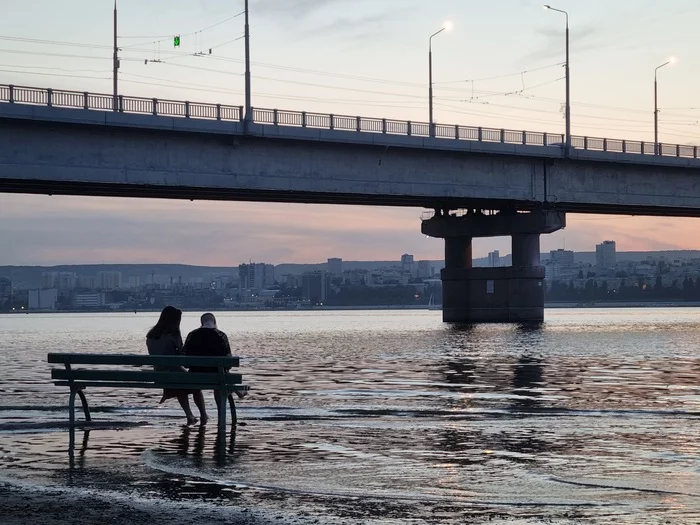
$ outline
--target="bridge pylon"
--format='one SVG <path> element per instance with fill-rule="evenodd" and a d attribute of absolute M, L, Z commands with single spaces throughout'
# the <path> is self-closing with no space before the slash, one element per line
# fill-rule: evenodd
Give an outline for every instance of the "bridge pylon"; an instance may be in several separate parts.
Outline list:
<path fill-rule="evenodd" d="M 566 225 L 565 213 L 550 211 L 519 212 L 515 210 L 484 211 L 480 210 L 469 210 L 465 213 L 455 212 L 445 209 L 437 209 L 433 217 L 423 220 L 421 229 L 423 234 L 445 240 L 445 267 L 441 273 L 443 288 L 443 321 L 454 323 L 535 323 L 544 321 L 544 284 L 545 270 L 540 261 L 540 235 L 557 231 Z M 472 238 L 512 236 L 512 267 L 473 268 L 472 263 Z"/>

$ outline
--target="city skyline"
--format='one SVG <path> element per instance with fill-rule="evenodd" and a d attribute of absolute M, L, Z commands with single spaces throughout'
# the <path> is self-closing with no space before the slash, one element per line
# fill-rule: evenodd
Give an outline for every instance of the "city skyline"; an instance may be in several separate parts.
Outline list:
<path fill-rule="evenodd" d="M 340 0 L 252 0 L 251 5 L 251 41 L 253 65 L 253 105 L 427 121 L 427 38 L 450 19 L 455 28 L 434 40 L 435 121 L 562 133 L 564 18 L 543 10 L 540 1 L 504 1 L 470 5 L 452 0 L 427 3 L 414 0 L 374 2 Z M 273 263 L 318 260 L 334 255 L 349 259 L 383 258 L 405 250 L 423 259 L 442 259 L 443 243 L 420 235 L 420 209 L 174 201 L 11 195 L 0 195 L 0 246 L 0 264 L 59 264 L 78 259 L 87 263 L 149 262 L 163 258 L 164 262 L 227 265 L 240 253 Z M 694 100 L 700 62 L 694 51 L 692 20 L 700 7 L 691 1 L 680 0 L 671 5 L 652 1 L 588 2 L 584 4 L 563 0 L 554 6 L 570 12 L 572 52 L 572 130 L 574 134 L 652 140 L 652 85 L 654 68 L 674 54 L 680 61 L 660 74 L 660 140 L 696 144 L 700 137 Z M 241 0 L 229 3 L 154 0 L 148 3 L 119 0 L 120 92 L 132 95 L 243 104 Z M 57 3 L 40 0 L 31 5 L 14 3 L 0 22 L 2 82 L 101 92 L 111 92 L 112 0 L 71 2 L 81 17 L 73 17 Z M 696 248 L 697 219 L 569 215 L 567 230 L 542 237 L 542 252 L 564 247 L 581 250 L 613 235 L 625 250 Z M 510 253 L 510 239 L 475 239 L 474 257 L 484 257 L 492 250 Z M 182 35 L 181 47 L 174 50 L 171 35 Z M 502 17 L 503 8 L 513 15 Z"/>

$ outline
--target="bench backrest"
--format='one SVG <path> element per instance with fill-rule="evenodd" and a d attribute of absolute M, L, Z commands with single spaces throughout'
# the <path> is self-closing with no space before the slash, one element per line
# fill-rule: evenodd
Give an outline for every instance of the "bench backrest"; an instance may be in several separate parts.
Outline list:
<path fill-rule="evenodd" d="M 239 367 L 239 357 L 234 356 L 224 357 L 208 357 L 173 355 L 116 354 L 88 354 L 66 353 L 48 353 L 48 363 L 70 365 L 76 364 L 103 365 L 116 365 L 139 366 L 149 365 L 160 366 L 196 366 L 232 368 Z"/>
<path fill-rule="evenodd" d="M 110 385 L 117 383 L 131 383 L 143 386 L 163 386 L 176 385 L 180 388 L 189 385 L 203 388 L 222 387 L 242 384 L 242 375 L 226 373 L 227 368 L 239 367 L 239 357 L 161 356 L 134 354 L 84 354 L 50 353 L 48 357 L 48 363 L 65 365 L 65 369 L 51 369 L 51 379 L 71 382 L 82 381 L 93 383 L 103 382 Z M 153 365 L 158 366 L 208 367 L 217 370 L 218 373 L 196 373 L 176 371 L 133 370 L 115 369 L 75 368 L 71 365 L 143 366 Z"/>

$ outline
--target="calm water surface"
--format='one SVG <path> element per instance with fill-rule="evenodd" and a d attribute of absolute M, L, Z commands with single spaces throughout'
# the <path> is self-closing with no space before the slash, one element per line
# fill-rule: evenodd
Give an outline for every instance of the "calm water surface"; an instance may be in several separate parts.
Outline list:
<path fill-rule="evenodd" d="M 71 455 L 66 420 L 67 390 L 52 386 L 46 356 L 49 351 L 124 353 L 145 353 L 144 336 L 158 314 L 69 314 L 0 316 L 0 466 L 4 478 L 39 484 L 124 492 L 145 497 L 202 500 L 221 505 L 253 505 L 296 512 L 329 521 L 339 517 L 351 523 L 590 523 L 700 523 L 700 469 L 698 435 L 700 408 L 700 309 L 583 309 L 547 310 L 546 324 L 536 329 L 504 325 L 483 325 L 459 328 L 442 324 L 439 311 L 278 312 L 217 314 L 220 328 L 227 332 L 252 394 L 238 405 L 241 425 L 218 447 L 215 424 L 204 429 L 184 427 L 177 402 L 158 406 L 160 394 L 154 391 L 91 389 L 86 390 L 98 426 L 89 431 L 77 430 Z M 186 313 L 182 331 L 195 329 L 198 313 Z"/>

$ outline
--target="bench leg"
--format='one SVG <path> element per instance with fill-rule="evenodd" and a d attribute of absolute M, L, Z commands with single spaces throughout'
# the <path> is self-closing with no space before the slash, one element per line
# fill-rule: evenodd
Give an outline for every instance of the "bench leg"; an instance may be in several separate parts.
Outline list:
<path fill-rule="evenodd" d="M 71 388 L 69 399 L 69 423 L 71 427 L 75 425 L 75 398 L 77 390 Z"/>
<path fill-rule="evenodd" d="M 218 429 L 220 433 L 225 433 L 226 427 L 226 413 L 227 391 L 223 389 L 219 391 L 218 422 Z"/>
<path fill-rule="evenodd" d="M 91 416 L 88 404 L 86 398 L 86 397 L 82 389 L 79 389 L 77 392 L 80 398 L 82 405 L 86 422 L 91 422 Z"/>
<path fill-rule="evenodd" d="M 236 406 L 234 400 L 233 395 L 229 393 L 228 398 L 229 404 L 230 402 L 230 407 L 232 422 L 232 426 L 235 426 L 237 422 Z"/>

